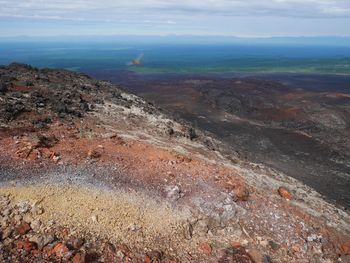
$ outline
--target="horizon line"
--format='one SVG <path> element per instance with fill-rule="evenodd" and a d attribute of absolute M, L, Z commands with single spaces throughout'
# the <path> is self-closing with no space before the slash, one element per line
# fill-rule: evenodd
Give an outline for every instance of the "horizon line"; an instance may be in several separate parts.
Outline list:
<path fill-rule="evenodd" d="M 107 37 L 105 38 L 112 37 L 158 37 L 162 38 L 169 37 L 182 37 L 205 38 L 212 38 L 219 37 L 223 38 L 250 39 L 263 39 L 284 38 L 310 38 L 308 39 L 317 38 L 350 38 L 350 34 L 348 35 L 293 35 L 295 36 L 289 35 L 283 35 L 261 36 L 241 36 L 237 35 L 217 34 L 204 35 L 198 34 L 117 34 L 103 35 L 95 34 L 87 35 L 89 34 L 81 35 L 62 34 L 60 35 L 26 35 L 4 36 L 0 36 L 0 39 L 26 38 L 52 38 L 65 37 L 76 38 L 99 37 Z"/>

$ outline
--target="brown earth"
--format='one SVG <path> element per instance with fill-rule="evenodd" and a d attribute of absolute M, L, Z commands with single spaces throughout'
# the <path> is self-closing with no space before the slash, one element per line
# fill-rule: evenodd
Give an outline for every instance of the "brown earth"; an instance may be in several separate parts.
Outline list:
<path fill-rule="evenodd" d="M 250 75 L 245 76 L 229 75 L 177 75 L 171 74 L 153 75 L 129 74 L 120 73 L 116 70 L 89 71 L 88 73 L 97 78 L 108 79 L 125 87 L 130 91 L 165 108 L 171 114 L 189 121 L 196 127 L 209 133 L 223 143 L 225 152 L 229 155 L 234 155 L 251 162 L 260 163 L 273 168 L 301 181 L 314 189 L 324 196 L 328 200 L 349 210 L 350 202 L 350 175 L 349 171 L 350 163 L 350 113 L 349 76 L 325 75 Z"/>
<path fill-rule="evenodd" d="M 32 81 L 28 89 L 9 90 L 0 95 L 1 111 L 5 109 L 7 118 L 2 120 L 0 134 L 0 164 L 1 184 L 0 188 L 1 232 L 0 259 L 5 262 L 239 262 L 336 262 L 348 260 L 349 233 L 349 214 L 326 202 L 314 191 L 300 182 L 268 167 L 240 160 L 237 156 L 226 157 L 221 150 L 223 144 L 198 130 L 194 130 L 188 124 L 174 120 L 143 100 L 107 83 L 94 81 L 84 76 L 69 72 L 49 70 L 40 71 L 20 65 L 13 65 L 0 71 L 2 79 L 8 79 L 8 75 L 16 78 L 13 82 Z M 43 94 L 55 94 L 60 99 L 43 96 L 38 103 L 32 100 L 38 90 Z M 76 88 L 77 94 L 63 95 L 76 82 L 85 88 Z M 289 193 L 288 198 L 281 196 L 280 186 Z M 13 99 L 22 102 L 23 107 L 12 103 Z M 118 92 L 118 96 L 110 97 L 111 90 Z M 67 106 L 62 110 L 57 108 L 57 103 Z"/>

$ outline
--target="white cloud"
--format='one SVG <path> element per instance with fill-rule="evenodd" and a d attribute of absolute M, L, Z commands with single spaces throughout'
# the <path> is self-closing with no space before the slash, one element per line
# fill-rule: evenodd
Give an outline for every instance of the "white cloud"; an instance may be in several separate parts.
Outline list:
<path fill-rule="evenodd" d="M 350 17 L 350 0 L 188 0 L 184 1 L 176 0 L 136 0 L 132 1 L 112 0 L 47 0 L 0 0 L 0 16 L 15 17 L 24 17 L 62 19 L 60 18 L 76 20 L 77 16 L 81 20 L 104 21 L 119 21 L 122 19 L 138 19 L 142 21 L 148 20 L 152 21 L 156 18 L 168 21 L 177 22 L 176 19 L 195 15 L 238 16 L 274 16 L 297 17 L 327 18 L 338 17 Z"/>
<path fill-rule="evenodd" d="M 14 35 L 29 34 L 33 35 L 70 34 L 137 34 L 148 35 L 157 34 L 161 35 L 172 34 L 225 35 L 253 36 L 292 35 L 350 35 L 348 24 L 350 20 L 350 0 L 0 0 L 0 35 Z M 13 23 L 14 19 L 19 23 Z"/>

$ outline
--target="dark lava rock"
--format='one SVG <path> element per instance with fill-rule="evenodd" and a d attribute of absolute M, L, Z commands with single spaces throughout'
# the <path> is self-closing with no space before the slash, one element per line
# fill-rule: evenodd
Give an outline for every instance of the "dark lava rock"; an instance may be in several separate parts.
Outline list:
<path fill-rule="evenodd" d="M 85 113 L 94 109 L 94 104 L 103 103 L 105 98 L 109 96 L 113 92 L 120 95 L 120 90 L 115 86 L 100 81 L 97 87 L 96 81 L 83 74 L 62 70 L 44 69 L 40 70 L 30 66 L 16 63 L 13 63 L 8 66 L 0 68 L 0 122 L 8 122 L 16 119 L 26 112 L 31 112 L 31 115 L 39 119 L 37 115 L 41 116 L 45 113 L 45 118 L 52 119 L 57 116 L 62 118 L 83 117 Z M 35 119 L 31 121 L 40 128 L 47 126 L 51 122 L 47 121 L 36 121 Z M 121 100 L 119 95 L 116 100 Z"/>
<path fill-rule="evenodd" d="M 192 140 L 198 138 L 198 136 L 194 128 L 190 127 L 188 130 L 188 136 L 190 140 Z"/>
<path fill-rule="evenodd" d="M 5 83 L 0 83 L 0 93 L 4 93 L 8 91 L 8 85 Z"/>
<path fill-rule="evenodd" d="M 23 100 L 22 98 L 14 96 L 13 98 L 5 99 L 4 103 L 0 103 L 0 119 L 2 116 L 6 122 L 14 119 L 18 117 L 21 113 L 30 111 L 30 109 Z"/>
<path fill-rule="evenodd" d="M 49 124 L 53 123 L 52 122 L 52 119 L 48 117 L 44 118 L 40 118 L 32 121 L 32 124 L 36 126 L 36 127 L 40 129 L 47 128 Z"/>
<path fill-rule="evenodd" d="M 47 135 L 38 135 L 38 142 L 36 146 L 37 147 L 44 147 L 49 148 L 54 146 L 58 141 L 58 139 L 53 135 L 45 136 Z"/>

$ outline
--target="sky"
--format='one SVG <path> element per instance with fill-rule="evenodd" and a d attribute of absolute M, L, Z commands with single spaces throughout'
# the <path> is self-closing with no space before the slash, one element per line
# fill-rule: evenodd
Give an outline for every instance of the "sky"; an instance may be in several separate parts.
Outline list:
<path fill-rule="evenodd" d="M 262 37 L 287 36 L 350 36 L 350 0 L 185 0 L 62 0 L 0 0 L 0 36 L 4 37 L 27 36 L 45 36 L 122 35 L 190 35 L 213 36 Z"/>

